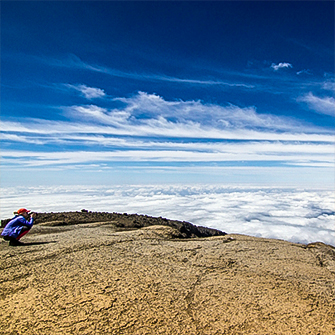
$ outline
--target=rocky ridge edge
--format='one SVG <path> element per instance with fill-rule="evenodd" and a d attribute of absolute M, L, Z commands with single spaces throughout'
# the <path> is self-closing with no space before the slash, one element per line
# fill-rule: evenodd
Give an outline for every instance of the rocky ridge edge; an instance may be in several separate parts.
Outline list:
<path fill-rule="evenodd" d="M 172 227 L 178 230 L 181 238 L 207 237 L 214 236 L 224 236 L 226 233 L 216 229 L 201 226 L 197 226 L 191 223 L 184 221 L 172 220 L 160 217 L 154 217 L 146 215 L 132 214 L 125 213 L 93 212 L 83 209 L 84 210 L 74 212 L 42 213 L 37 213 L 36 224 L 48 226 L 63 226 L 79 224 L 83 224 L 101 222 L 111 223 L 118 228 L 127 229 L 137 229 L 145 227 L 160 225 Z M 1 227 L 4 227 L 11 219 L 1 220 Z"/>

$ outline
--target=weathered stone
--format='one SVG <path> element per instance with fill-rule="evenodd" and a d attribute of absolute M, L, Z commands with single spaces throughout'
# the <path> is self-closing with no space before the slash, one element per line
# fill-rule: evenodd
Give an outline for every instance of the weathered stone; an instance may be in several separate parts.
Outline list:
<path fill-rule="evenodd" d="M 304 245 L 277 240 L 257 238 L 241 235 L 228 235 L 199 238 L 184 238 L 194 234 L 193 227 L 187 224 L 174 222 L 174 225 L 153 225 L 155 219 L 148 217 L 141 218 L 145 227 L 135 230 L 123 216 L 106 216 L 99 222 L 88 222 L 74 225 L 54 226 L 37 225 L 22 239 L 27 245 L 20 247 L 9 247 L 6 241 L 0 242 L 0 334 L 111 334 L 115 335 L 174 334 L 190 335 L 239 334 L 314 334 L 329 335 L 335 333 L 335 277 L 334 268 L 335 252 L 333 247 L 320 243 Z M 120 228 L 118 218 L 125 227 Z M 55 221 L 59 216 L 49 216 Z M 64 216 L 60 219 L 66 221 L 68 217 Z"/>

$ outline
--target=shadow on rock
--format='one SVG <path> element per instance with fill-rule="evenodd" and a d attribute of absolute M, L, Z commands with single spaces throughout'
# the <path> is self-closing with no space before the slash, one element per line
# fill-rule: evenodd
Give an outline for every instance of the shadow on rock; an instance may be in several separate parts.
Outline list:
<path fill-rule="evenodd" d="M 39 245 L 47 244 L 56 243 L 58 242 L 56 241 L 51 241 L 47 242 L 27 242 L 21 245 L 24 246 Z"/>

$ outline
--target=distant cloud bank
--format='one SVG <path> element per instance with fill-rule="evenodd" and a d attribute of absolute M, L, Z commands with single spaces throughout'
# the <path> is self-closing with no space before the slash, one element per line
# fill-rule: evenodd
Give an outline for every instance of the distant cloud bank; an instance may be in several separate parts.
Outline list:
<path fill-rule="evenodd" d="M 294 242 L 305 243 L 320 241 L 335 246 L 334 207 L 335 197 L 333 192 L 328 190 L 316 190 L 285 188 L 224 186 L 216 185 L 195 185 L 125 186 L 61 186 L 49 187 L 11 188 L 1 188 L 1 219 L 12 217 L 13 211 L 22 206 L 40 212 L 79 211 L 84 208 L 91 211 L 125 212 L 150 215 L 191 222 L 195 224 L 216 228 L 231 233 L 245 234 L 260 237 L 282 239 Z"/>

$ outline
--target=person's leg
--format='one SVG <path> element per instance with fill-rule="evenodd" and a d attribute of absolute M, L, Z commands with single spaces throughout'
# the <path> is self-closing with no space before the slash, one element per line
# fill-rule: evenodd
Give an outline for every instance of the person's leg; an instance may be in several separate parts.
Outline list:
<path fill-rule="evenodd" d="M 30 228 L 29 228 L 25 226 L 22 228 L 20 235 L 17 237 L 17 240 L 19 240 L 30 231 Z"/>
<path fill-rule="evenodd" d="M 30 231 L 30 228 L 29 228 L 25 226 L 21 229 L 21 231 L 18 237 L 16 238 L 8 236 L 3 236 L 4 240 L 9 241 L 9 245 L 12 246 L 16 246 L 23 245 L 25 244 L 21 242 L 20 239 Z"/>

